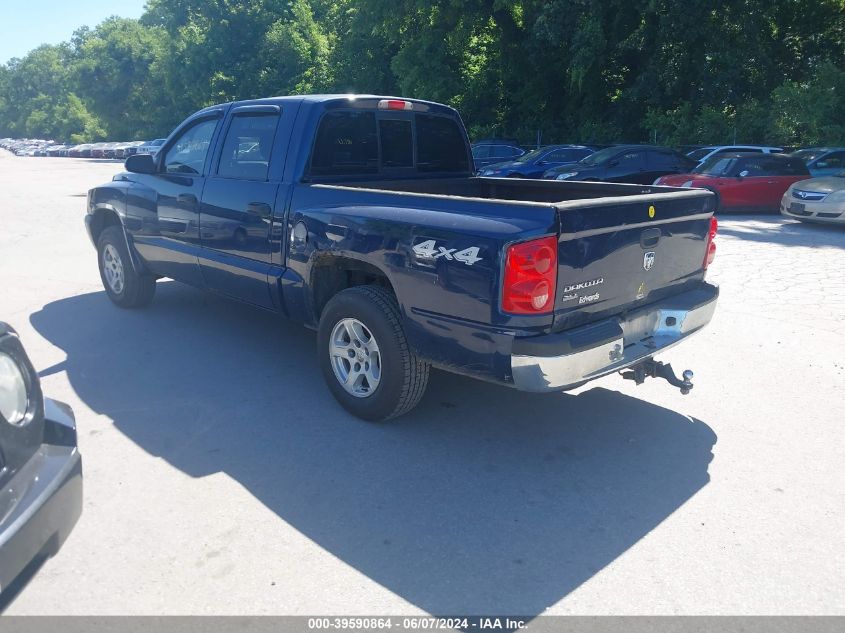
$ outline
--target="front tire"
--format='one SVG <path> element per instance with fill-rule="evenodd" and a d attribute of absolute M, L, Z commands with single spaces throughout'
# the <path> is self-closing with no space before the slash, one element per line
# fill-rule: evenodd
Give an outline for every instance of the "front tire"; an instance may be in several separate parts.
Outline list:
<path fill-rule="evenodd" d="M 137 274 L 130 257 L 122 230 L 116 226 L 108 226 L 102 232 L 98 240 L 98 262 L 101 279 L 105 290 L 112 302 L 123 308 L 137 308 L 147 306 L 152 301 L 157 283 L 154 276 Z"/>
<path fill-rule="evenodd" d="M 350 413 L 365 420 L 381 422 L 400 416 L 414 408 L 423 396 L 428 382 L 429 365 L 419 360 L 409 346 L 401 322 L 399 307 L 393 294 L 379 286 L 358 286 L 341 291 L 330 300 L 323 310 L 318 329 L 318 349 L 320 366 L 325 380 L 335 399 Z"/>

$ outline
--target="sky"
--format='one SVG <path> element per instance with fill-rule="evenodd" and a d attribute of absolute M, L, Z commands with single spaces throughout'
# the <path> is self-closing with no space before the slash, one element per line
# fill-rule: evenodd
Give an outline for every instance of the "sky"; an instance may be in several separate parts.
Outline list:
<path fill-rule="evenodd" d="M 5 63 L 13 57 L 21 57 L 31 50 L 44 43 L 55 44 L 69 40 L 75 30 L 84 25 L 93 27 L 111 15 L 117 15 L 121 17 L 138 18 L 143 12 L 146 0 L 0 0 L 0 64 Z"/>

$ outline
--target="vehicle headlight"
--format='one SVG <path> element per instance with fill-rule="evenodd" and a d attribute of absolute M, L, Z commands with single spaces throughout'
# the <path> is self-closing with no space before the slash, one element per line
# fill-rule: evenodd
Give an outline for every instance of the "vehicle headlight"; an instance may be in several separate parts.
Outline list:
<path fill-rule="evenodd" d="M 0 352 L 0 415 L 8 422 L 15 425 L 20 424 L 25 418 L 29 404 L 29 397 L 24 376 L 17 362 L 7 354 Z"/>
<path fill-rule="evenodd" d="M 564 172 L 566 173 L 561 173 L 557 175 L 555 179 L 558 180 L 565 180 L 567 179 L 578 175 L 578 172 Z"/>

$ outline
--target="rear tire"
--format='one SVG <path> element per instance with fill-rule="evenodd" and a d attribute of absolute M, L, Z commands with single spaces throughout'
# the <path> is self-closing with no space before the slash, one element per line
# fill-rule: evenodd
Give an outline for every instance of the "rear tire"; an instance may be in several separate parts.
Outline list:
<path fill-rule="evenodd" d="M 139 308 L 149 305 L 154 296 L 156 285 L 156 278 L 150 275 L 142 275 L 137 273 L 130 258 L 124 235 L 120 227 L 114 226 L 108 226 L 102 232 L 98 240 L 98 264 L 102 283 L 106 292 L 113 303 L 121 308 Z"/>
<path fill-rule="evenodd" d="M 326 383 L 338 403 L 355 416 L 370 421 L 382 422 L 405 414 L 416 406 L 425 392 L 429 375 L 429 365 L 419 360 L 408 344 L 401 322 L 399 307 L 393 294 L 384 288 L 368 285 L 346 289 L 334 296 L 325 307 L 321 316 L 318 331 L 318 350 L 320 366 Z"/>

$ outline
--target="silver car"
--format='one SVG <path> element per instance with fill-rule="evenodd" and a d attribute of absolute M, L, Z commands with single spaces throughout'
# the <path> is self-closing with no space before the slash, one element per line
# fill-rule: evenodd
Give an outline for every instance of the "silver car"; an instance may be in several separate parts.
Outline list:
<path fill-rule="evenodd" d="M 834 175 L 803 180 L 790 186 L 783 196 L 780 207 L 782 215 L 804 221 L 845 224 L 845 170 Z"/>

